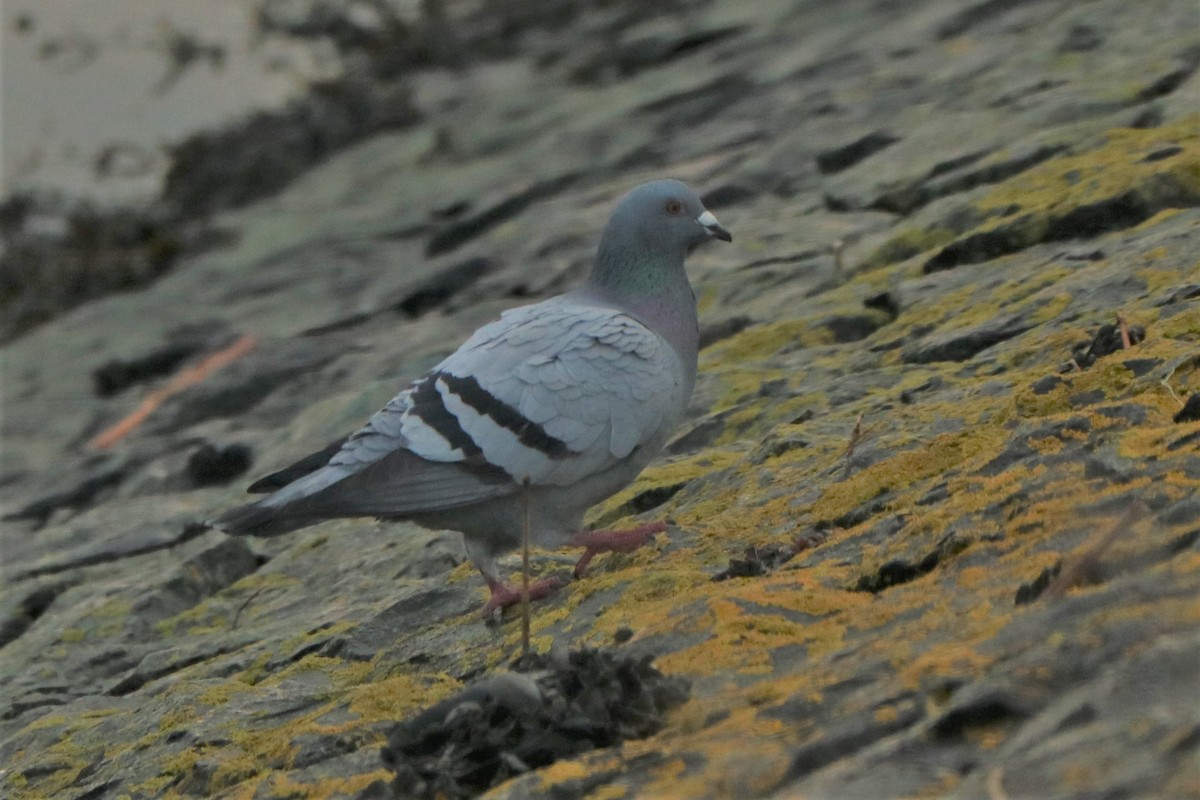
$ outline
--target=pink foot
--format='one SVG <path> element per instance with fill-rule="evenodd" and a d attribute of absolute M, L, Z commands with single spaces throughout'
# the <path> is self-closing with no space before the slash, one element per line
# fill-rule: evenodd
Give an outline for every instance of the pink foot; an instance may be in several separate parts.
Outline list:
<path fill-rule="evenodd" d="M 499 581 L 485 578 L 491 593 L 489 599 L 481 611 L 481 616 L 489 620 L 496 609 L 504 609 L 521 603 L 523 594 L 521 587 L 512 588 Z M 529 597 L 531 601 L 541 599 L 548 596 L 561 587 L 562 583 L 558 578 L 553 577 L 534 582 L 529 585 Z"/>
<path fill-rule="evenodd" d="M 631 552 L 644 545 L 656 534 L 667 530 L 667 526 L 663 521 L 645 524 L 628 530 L 600 530 L 583 532 L 573 537 L 570 543 L 573 546 L 584 547 L 585 551 L 577 563 L 574 571 L 577 578 L 583 575 L 593 557 L 601 552 Z"/>

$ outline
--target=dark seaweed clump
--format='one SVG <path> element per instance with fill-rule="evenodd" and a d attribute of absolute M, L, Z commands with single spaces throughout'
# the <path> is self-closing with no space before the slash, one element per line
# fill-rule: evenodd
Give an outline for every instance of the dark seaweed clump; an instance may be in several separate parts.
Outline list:
<path fill-rule="evenodd" d="M 517 664 L 516 671 L 489 677 L 394 727 L 381 754 L 385 765 L 396 774 L 392 786 L 397 798 L 471 798 L 512 777 L 588 751 L 651 735 L 661 728 L 665 712 L 687 700 L 690 685 L 682 678 L 665 676 L 652 666 L 650 656 L 637 657 L 605 650 L 582 649 L 563 656 L 528 655 Z"/>

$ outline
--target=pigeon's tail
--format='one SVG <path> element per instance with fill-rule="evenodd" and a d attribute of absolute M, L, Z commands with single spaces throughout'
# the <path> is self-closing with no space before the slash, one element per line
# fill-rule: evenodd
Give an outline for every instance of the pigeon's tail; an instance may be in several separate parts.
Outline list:
<path fill-rule="evenodd" d="M 230 510 L 213 519 L 206 521 L 208 526 L 233 535 L 251 535 L 269 537 L 283 534 L 315 524 L 323 520 L 318 518 L 289 514 L 283 509 L 258 503 L 251 503 Z"/>
<path fill-rule="evenodd" d="M 257 502 L 239 506 L 209 521 L 208 526 L 236 535 L 275 536 L 315 524 L 329 518 L 312 507 L 314 497 L 347 475 L 347 471 L 339 468 L 328 467 L 317 471 L 310 473 Z"/>

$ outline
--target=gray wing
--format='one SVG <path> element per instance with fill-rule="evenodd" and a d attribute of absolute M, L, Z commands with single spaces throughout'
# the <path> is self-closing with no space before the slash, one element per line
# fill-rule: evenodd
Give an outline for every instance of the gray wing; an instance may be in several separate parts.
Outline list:
<path fill-rule="evenodd" d="M 264 498 L 258 506 L 321 516 L 379 515 L 398 516 L 449 509 L 514 492 L 526 479 L 533 485 L 570 485 L 611 467 L 628 457 L 640 445 L 657 440 L 676 423 L 686 403 L 685 369 L 669 344 L 635 319 L 612 308 L 556 299 L 506 312 L 501 319 L 480 329 L 462 347 L 376 413 L 323 467 Z"/>
<path fill-rule="evenodd" d="M 431 461 L 482 464 L 503 470 L 517 485 L 527 480 L 533 485 L 570 485 L 626 459 L 639 446 L 657 439 L 678 421 L 688 398 L 684 365 L 668 343 L 636 319 L 610 307 L 571 302 L 569 296 L 508 312 L 501 320 L 483 328 L 413 389 L 405 407 L 391 423 L 410 450 Z"/>
<path fill-rule="evenodd" d="M 434 510 L 445 510 L 511 493 L 514 487 L 506 475 L 484 469 L 457 464 L 429 462 L 406 450 L 398 450 L 353 472 L 340 467 L 326 466 L 292 483 L 258 502 L 237 507 L 209 521 L 209 525 L 232 534 L 278 535 L 330 518 L 361 516 L 403 517 Z"/>

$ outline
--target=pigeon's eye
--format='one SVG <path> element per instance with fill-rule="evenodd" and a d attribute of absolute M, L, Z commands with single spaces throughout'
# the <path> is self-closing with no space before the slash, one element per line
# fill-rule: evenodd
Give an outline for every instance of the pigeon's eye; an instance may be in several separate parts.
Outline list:
<path fill-rule="evenodd" d="M 668 214 L 676 215 L 682 212 L 682 204 L 677 200 L 669 200 L 666 204 L 665 209 Z"/>

